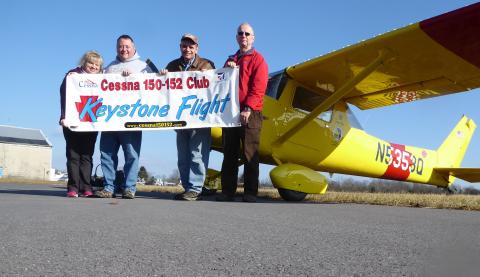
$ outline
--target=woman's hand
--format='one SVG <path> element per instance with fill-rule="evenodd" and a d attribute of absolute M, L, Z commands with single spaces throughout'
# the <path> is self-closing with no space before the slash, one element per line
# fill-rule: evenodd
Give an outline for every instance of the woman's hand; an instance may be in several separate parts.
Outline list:
<path fill-rule="evenodd" d="M 61 119 L 60 121 L 60 125 L 66 128 L 68 128 L 68 126 L 65 122 L 65 119 Z"/>

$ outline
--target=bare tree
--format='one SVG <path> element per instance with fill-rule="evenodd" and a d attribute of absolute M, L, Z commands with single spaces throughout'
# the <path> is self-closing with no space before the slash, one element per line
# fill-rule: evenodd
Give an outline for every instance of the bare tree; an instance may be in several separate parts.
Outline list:
<path fill-rule="evenodd" d="M 179 182 L 180 184 L 180 177 L 178 169 L 174 169 L 170 175 L 164 179 L 165 181 L 178 184 Z"/>

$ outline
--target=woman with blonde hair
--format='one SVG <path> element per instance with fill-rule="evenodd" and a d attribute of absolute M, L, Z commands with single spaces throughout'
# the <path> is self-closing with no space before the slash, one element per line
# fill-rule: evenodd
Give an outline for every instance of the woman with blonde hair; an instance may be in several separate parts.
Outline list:
<path fill-rule="evenodd" d="M 61 111 L 61 115 L 59 123 L 63 128 L 63 132 L 66 143 L 67 171 L 68 172 L 67 197 L 78 197 L 80 192 L 82 197 L 89 197 L 93 195 L 90 182 L 92 169 L 92 158 L 98 132 L 74 132 L 69 129 L 65 121 L 66 89 L 66 76 L 73 74 L 96 74 L 102 72 L 103 59 L 100 54 L 95 51 L 87 51 L 82 57 L 80 61 L 79 66 L 73 69 L 69 70 L 62 82 L 60 89 Z"/>

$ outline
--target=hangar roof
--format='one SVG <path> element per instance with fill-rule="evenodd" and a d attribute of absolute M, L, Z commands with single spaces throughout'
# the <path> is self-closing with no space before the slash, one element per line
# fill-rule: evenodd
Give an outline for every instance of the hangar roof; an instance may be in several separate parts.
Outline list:
<path fill-rule="evenodd" d="M 47 146 L 51 147 L 51 144 L 41 130 L 37 129 L 22 128 L 13 126 L 0 125 L 0 143 L 23 144 L 42 146 Z"/>

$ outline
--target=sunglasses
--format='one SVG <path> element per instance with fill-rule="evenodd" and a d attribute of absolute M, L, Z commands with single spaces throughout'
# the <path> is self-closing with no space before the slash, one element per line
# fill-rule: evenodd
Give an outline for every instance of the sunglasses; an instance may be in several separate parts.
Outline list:
<path fill-rule="evenodd" d="M 241 31 L 237 32 L 238 37 L 239 36 L 241 36 L 245 35 L 247 37 L 251 35 L 251 33 L 249 32 L 244 32 Z"/>

